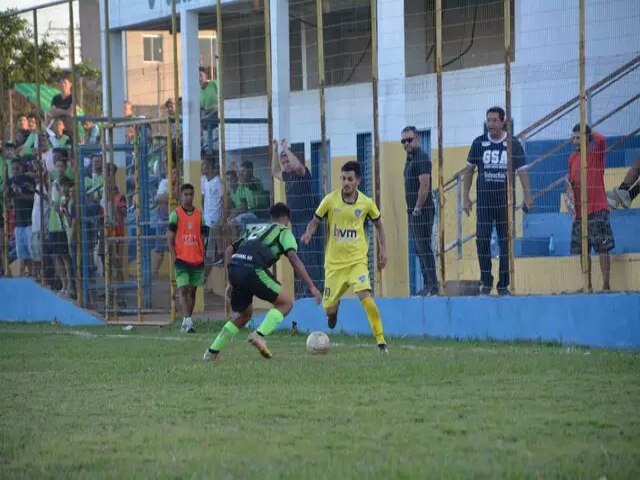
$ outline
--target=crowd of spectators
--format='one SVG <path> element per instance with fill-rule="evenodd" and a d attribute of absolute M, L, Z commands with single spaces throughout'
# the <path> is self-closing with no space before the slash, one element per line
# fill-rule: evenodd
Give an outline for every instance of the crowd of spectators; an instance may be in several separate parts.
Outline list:
<path fill-rule="evenodd" d="M 41 278 L 63 297 L 75 297 L 76 227 L 82 227 L 91 278 L 105 276 L 105 245 L 110 244 L 112 279 L 123 281 L 127 250 L 127 225 L 131 223 L 135 188 L 133 154 L 128 152 L 125 166 L 126 188 L 120 193 L 116 182 L 117 166 L 106 164 L 99 152 L 75 159 L 71 83 L 65 77 L 60 83 L 61 93 L 53 98 L 46 121 L 33 113 L 18 114 L 14 140 L 3 144 L 0 159 L 0 186 L 7 191 L 0 202 L 6 201 L 7 219 L 0 207 L 0 226 L 9 223 L 10 261 L 17 260 L 18 274 Z M 469 214 L 474 204 L 477 210 L 477 250 L 482 294 L 489 294 L 495 286 L 500 295 L 509 295 L 507 176 L 519 177 L 524 191 L 524 210 L 534 208 L 524 150 L 516 138 L 512 144 L 512 171 L 507 171 L 506 152 L 505 113 L 499 106 L 487 110 L 485 132 L 472 142 L 463 179 L 463 210 Z M 209 229 L 206 257 L 207 278 L 213 267 L 222 265 L 225 240 L 237 238 L 248 225 L 267 222 L 270 198 L 261 178 L 255 174 L 253 161 L 232 162 L 226 172 L 227 184 L 223 189 L 218 151 L 207 144 L 206 123 L 217 115 L 217 84 L 200 68 L 200 112 L 203 120 L 201 189 L 204 219 Z M 169 191 L 177 201 L 181 182 L 180 163 L 176 133 L 182 102 L 168 98 L 163 106 L 172 123 L 171 139 L 164 130 L 155 137 L 149 125 L 126 128 L 125 143 L 145 141 L 150 204 L 143 206 L 153 212 L 156 239 L 152 254 L 152 273 L 155 278 L 159 275 L 167 249 L 165 238 L 171 209 Z M 404 186 L 410 238 L 420 262 L 424 284 L 422 295 L 436 295 L 442 287 L 438 282 L 433 244 L 433 230 L 436 209 L 432 191 L 431 160 L 421 146 L 417 128 L 408 126 L 401 130 L 400 140 L 407 155 L 404 167 Z M 640 192 L 640 158 L 634 165 L 621 185 L 609 193 L 604 190 L 604 172 L 606 149 L 605 138 L 588 128 L 588 246 L 599 254 L 605 290 L 609 289 L 610 263 L 609 252 L 615 245 L 609 219 L 609 208 L 627 208 Z M 294 236 L 300 239 L 320 200 L 315 197 L 311 173 L 303 158 L 297 157 L 284 140 L 272 142 L 271 176 L 278 182 L 283 182 Z M 572 253 L 579 254 L 581 250 L 580 196 L 579 136 L 577 126 L 572 133 L 575 151 L 567 160 L 567 189 L 568 209 L 575 219 L 572 231 Z M 299 246 L 299 254 L 314 281 L 323 279 L 324 238 L 319 234 L 310 244 Z M 78 126 L 78 144 L 98 146 L 102 134 L 101 123 L 86 118 Z M 491 271 L 492 235 L 497 235 L 499 247 L 499 272 L 497 286 Z M 168 185 L 167 142 L 172 142 L 174 149 L 173 185 Z M 298 298 L 310 294 L 302 281 L 295 280 L 295 293 Z M 473 203 L 469 196 L 472 178 L 477 169 L 477 199 Z M 82 193 L 86 210 L 79 220 L 77 213 L 77 193 Z M 133 104 L 125 100 L 124 117 L 134 117 Z M 7 268 L 0 254 L 0 275 Z M 83 191 L 78 192 L 78 172 L 82 179 Z M 0 234 L 0 250 L 6 237 Z M 105 243 L 105 232 L 112 240 Z"/>

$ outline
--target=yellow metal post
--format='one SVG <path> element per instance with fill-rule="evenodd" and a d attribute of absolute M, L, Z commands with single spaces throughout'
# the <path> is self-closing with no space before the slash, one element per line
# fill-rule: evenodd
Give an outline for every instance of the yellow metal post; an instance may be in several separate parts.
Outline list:
<path fill-rule="evenodd" d="M 181 130 L 180 120 L 182 113 L 181 108 L 181 104 L 179 101 L 179 83 L 178 60 L 178 53 L 177 32 L 178 28 L 177 21 L 177 13 L 176 0 L 172 0 L 171 20 L 172 30 L 173 67 L 174 91 L 174 104 L 176 107 L 176 121 L 175 125 L 176 147 L 177 152 L 174 152 L 176 158 L 180 158 L 178 152 L 180 148 Z"/>
<path fill-rule="evenodd" d="M 108 216 L 110 201 L 110 170 L 109 163 L 114 164 L 113 133 L 113 128 L 107 125 L 102 140 L 102 149 L 105 168 L 104 183 L 104 208 L 105 212 L 104 221 L 104 239 L 103 243 L 104 251 L 104 259 L 105 265 L 104 269 L 105 283 L 105 320 L 109 321 L 110 280 L 111 268 L 110 247 L 109 243 Z M 105 43 L 105 47 L 106 83 L 106 112 L 109 125 L 113 122 L 113 110 L 111 76 L 111 59 L 110 36 L 109 9 L 109 0 L 104 0 Z M 107 158 L 106 143 L 108 141 L 108 157 Z M 104 139 L 108 135 L 108 140 Z"/>
<path fill-rule="evenodd" d="M 437 111 L 437 154 L 438 176 L 438 282 L 440 286 L 439 292 L 443 296 L 445 292 L 445 218 L 444 211 L 445 206 L 444 177 L 443 144 L 443 100 L 442 91 L 443 87 L 442 78 L 443 69 L 442 62 L 442 0 L 436 0 L 435 18 L 436 32 L 436 49 Z"/>
<path fill-rule="evenodd" d="M 78 155 L 78 147 L 77 98 L 78 94 L 77 83 L 77 76 L 75 60 L 75 41 L 73 1 L 69 1 L 69 57 L 71 73 L 72 89 L 72 109 L 71 116 L 73 123 L 72 127 L 73 141 L 72 146 L 73 150 L 72 154 L 75 162 L 74 175 L 75 193 L 74 197 L 76 221 L 74 229 L 72 233 L 74 235 L 76 247 L 76 297 L 79 304 L 83 306 L 82 281 L 83 246 L 81 239 L 82 218 L 80 200 L 80 180 L 81 160 Z"/>
<path fill-rule="evenodd" d="M 137 291 L 137 322 L 143 323 L 142 313 L 143 303 L 143 291 L 142 266 L 142 224 L 141 211 L 142 205 L 140 187 L 140 159 L 139 136 L 134 139 L 134 169 L 135 195 L 136 225 L 136 269 Z"/>
<path fill-rule="evenodd" d="M 505 102 L 507 145 L 507 180 L 508 230 L 509 268 L 510 287 L 513 293 L 516 289 L 515 266 L 514 235 L 515 233 L 514 216 L 514 176 L 512 172 L 512 142 L 513 134 L 512 129 L 511 106 L 511 8 L 511 0 L 504 0 L 504 36 L 505 58 Z"/>
<path fill-rule="evenodd" d="M 373 122 L 373 190 L 375 203 L 380 207 L 381 203 L 380 180 L 380 146 L 379 123 L 379 72 L 378 53 L 379 49 L 377 21 L 377 0 L 371 0 L 371 35 L 372 57 L 372 100 Z M 376 268 L 374 273 L 375 277 L 375 290 L 377 295 L 384 295 L 383 274 L 382 269 Z M 378 249 L 377 242 L 374 242 L 374 248 L 376 259 L 378 255 Z"/>
<path fill-rule="evenodd" d="M 316 0 L 317 45 L 318 59 L 318 84 L 320 99 L 320 116 L 321 138 L 322 172 L 322 177 L 323 193 L 325 196 L 328 192 L 328 166 L 327 149 L 326 126 L 325 93 L 325 66 L 323 24 L 323 0 Z"/>
<path fill-rule="evenodd" d="M 273 150 L 272 146 L 273 134 L 273 121 L 272 88 L 272 59 L 271 44 L 270 13 L 270 0 L 264 0 L 264 18 L 265 40 L 265 57 L 266 79 L 267 113 L 267 117 L 268 139 L 267 143 L 268 147 L 268 165 L 271 166 L 273 159 Z M 275 178 L 271 175 L 271 205 L 275 200 Z"/>
<path fill-rule="evenodd" d="M 221 0 L 217 0 L 216 19 L 216 33 L 218 52 L 218 66 L 217 70 L 218 82 L 218 96 L 219 106 L 218 110 L 219 122 L 219 152 L 220 172 L 223 189 L 223 212 L 226 217 L 228 210 L 228 200 L 226 178 L 226 150 L 225 127 L 224 88 L 224 67 L 223 44 L 222 21 L 222 4 Z M 224 301 L 225 309 L 225 318 L 230 318 L 231 314 L 229 300 L 226 296 L 226 289 Z M 230 240 L 225 233 L 229 230 L 225 227 L 223 234 L 223 249 L 225 252 Z M 225 286 L 228 283 L 227 264 L 224 264 Z"/>
<path fill-rule="evenodd" d="M 170 211 L 173 207 L 173 147 L 171 139 L 171 120 L 168 116 L 166 125 L 168 142 L 167 143 L 167 166 L 168 170 L 167 175 L 167 179 L 169 184 L 168 193 L 168 204 Z M 175 274 L 173 266 L 174 260 L 169 253 L 169 270 L 170 292 L 171 297 L 170 302 L 170 312 L 171 322 L 175 321 L 176 316 L 175 297 L 176 291 Z M 179 118 L 175 120 L 178 122 Z"/>
<path fill-rule="evenodd" d="M 39 167 L 39 177 L 38 181 L 40 185 L 39 199 L 40 213 L 40 229 L 39 233 L 40 249 L 40 282 L 43 287 L 45 284 L 45 267 L 43 251 L 43 247 L 45 243 L 45 226 L 44 212 L 45 214 L 44 201 L 45 169 L 42 160 L 42 153 L 40 148 L 39 133 L 41 130 L 41 98 L 40 79 L 39 56 L 38 20 L 37 9 L 33 9 L 34 38 L 34 67 L 36 91 L 36 115 L 38 142 L 36 153 L 36 161 Z"/>
<path fill-rule="evenodd" d="M 574 201 L 580 201 L 582 241 L 581 242 L 582 249 L 581 256 L 581 260 L 583 279 L 583 286 L 585 293 L 591 290 L 591 267 L 589 259 L 588 240 L 588 213 L 587 190 L 587 147 L 588 149 L 586 130 L 586 65 L 585 42 L 585 0 L 579 0 L 579 71 L 580 93 L 580 153 L 581 177 L 580 184 L 581 198 Z"/>
<path fill-rule="evenodd" d="M 6 159 L 3 154 L 2 161 L 3 176 L 2 189 L 2 214 L 4 222 L 3 235 L 3 267 L 5 271 L 5 276 L 10 277 L 11 273 L 9 262 L 9 234 L 8 203 L 8 167 Z M 4 151 L 5 135 L 4 137 L 5 130 L 4 126 L 6 121 L 5 116 L 4 93 L 5 95 L 3 73 L 0 67 L 0 139 L 1 145 Z M 3 65 L 3 58 L 2 49 L 0 49 L 0 65 Z"/>
<path fill-rule="evenodd" d="M 110 282 L 110 273 L 111 268 L 110 261 L 109 231 L 108 224 L 109 201 L 110 181 L 110 166 L 108 152 L 106 144 L 107 140 L 107 132 L 112 137 L 111 127 L 106 126 L 101 139 L 102 153 L 104 161 L 104 177 L 103 200 L 104 208 L 103 231 L 103 245 L 104 267 L 105 293 L 105 320 L 109 321 Z"/>

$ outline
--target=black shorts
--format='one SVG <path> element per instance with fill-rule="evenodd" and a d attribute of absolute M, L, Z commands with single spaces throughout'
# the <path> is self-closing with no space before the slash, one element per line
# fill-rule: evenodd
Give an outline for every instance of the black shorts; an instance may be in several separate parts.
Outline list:
<path fill-rule="evenodd" d="M 593 249 L 598 254 L 610 252 L 615 246 L 615 243 L 609 217 L 609 211 L 603 210 L 588 215 L 587 221 L 588 229 L 588 243 L 589 253 Z M 582 228 L 580 219 L 575 219 L 572 226 L 571 245 L 571 253 L 576 254 L 581 254 L 582 250 Z"/>
<path fill-rule="evenodd" d="M 252 303 L 254 296 L 271 303 L 275 302 L 281 290 L 281 285 L 267 269 L 231 264 L 228 268 L 229 283 L 232 287 L 231 300 L 230 298 L 232 311 L 238 313 L 245 311 Z"/>
<path fill-rule="evenodd" d="M 50 255 L 55 256 L 69 256 L 69 249 L 67 236 L 65 231 L 53 231 L 48 233 L 48 251 Z"/>

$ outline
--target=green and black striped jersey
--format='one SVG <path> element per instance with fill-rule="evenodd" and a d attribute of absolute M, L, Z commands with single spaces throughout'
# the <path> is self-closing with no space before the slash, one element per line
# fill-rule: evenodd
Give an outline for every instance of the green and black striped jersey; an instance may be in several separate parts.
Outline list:
<path fill-rule="evenodd" d="M 248 228 L 244 233 L 233 245 L 235 252 L 231 258 L 231 264 L 240 265 L 247 265 L 259 268 L 268 268 L 275 264 L 282 255 L 286 254 L 290 251 L 297 251 L 297 244 L 294 236 L 290 228 L 278 223 L 258 225 Z"/>

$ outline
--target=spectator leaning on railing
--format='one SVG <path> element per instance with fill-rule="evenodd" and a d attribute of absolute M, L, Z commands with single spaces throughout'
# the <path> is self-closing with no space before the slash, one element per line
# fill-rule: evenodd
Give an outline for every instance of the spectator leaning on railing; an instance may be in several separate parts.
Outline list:
<path fill-rule="evenodd" d="M 588 254 L 589 272 L 591 263 L 590 254 L 592 248 L 599 255 L 600 265 L 603 278 L 603 290 L 610 291 L 610 259 L 609 252 L 615 247 L 615 243 L 609 217 L 609 208 L 604 183 L 604 174 L 606 159 L 606 140 L 601 134 L 594 132 L 586 125 L 587 143 L 587 206 Z M 572 136 L 572 141 L 575 151 L 569 156 L 569 165 L 566 189 L 566 201 L 568 210 L 574 217 L 571 235 L 571 253 L 580 255 L 582 251 L 581 165 L 580 142 L 580 125 L 576 124 L 573 129 Z M 593 288 L 589 277 L 589 289 Z"/>
<path fill-rule="evenodd" d="M 253 163 L 250 161 L 243 161 L 238 172 L 238 185 L 237 189 L 231 196 L 237 195 L 240 205 L 237 209 L 237 214 L 232 220 L 233 234 L 235 238 L 239 236 L 240 232 L 244 230 L 248 224 L 260 222 L 267 210 L 268 206 L 268 198 L 261 181 L 253 176 Z"/>
<path fill-rule="evenodd" d="M 214 80 L 209 80 L 207 76 L 207 70 L 201 66 L 199 69 L 200 97 L 200 102 L 201 116 L 208 116 L 217 111 L 218 105 L 218 95 L 217 82 Z"/>
<path fill-rule="evenodd" d="M 469 194 L 474 171 L 478 167 L 477 192 L 477 231 L 476 235 L 478 259 L 481 273 L 481 294 L 489 295 L 493 288 L 493 281 L 490 245 L 492 230 L 495 222 L 500 247 L 498 295 L 510 295 L 508 224 L 507 176 L 517 173 L 524 191 L 524 201 L 526 209 L 530 209 L 533 205 L 528 174 L 526 168 L 524 151 L 520 143 L 516 138 L 512 138 L 512 172 L 507 172 L 507 136 L 504 130 L 505 112 L 501 107 L 492 107 L 487 110 L 486 117 L 487 132 L 474 140 L 468 155 L 463 181 L 463 210 L 469 215 L 472 208 Z"/>

